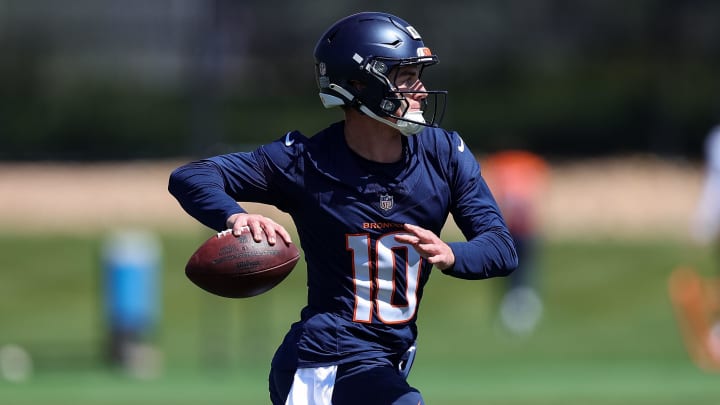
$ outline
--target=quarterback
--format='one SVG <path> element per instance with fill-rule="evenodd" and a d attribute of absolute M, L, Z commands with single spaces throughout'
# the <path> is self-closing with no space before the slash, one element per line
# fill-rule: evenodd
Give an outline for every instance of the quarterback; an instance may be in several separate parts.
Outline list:
<path fill-rule="evenodd" d="M 422 71 L 438 63 L 438 57 L 426 46 L 418 30 L 399 17 L 379 12 L 366 12 L 349 16 L 334 23 L 320 38 L 315 48 L 315 71 L 321 102 L 327 108 L 339 107 L 345 118 L 309 137 L 293 130 L 250 152 L 229 153 L 186 164 L 172 172 L 168 189 L 190 215 L 214 230 L 250 228 L 256 241 L 266 237 L 269 243 L 290 242 L 288 230 L 270 218 L 246 212 L 237 202 L 257 202 L 273 205 L 292 216 L 307 266 L 307 303 L 281 343 L 272 361 L 268 385 L 272 404 L 399 404 L 416 405 L 425 403 L 419 391 L 406 382 L 415 354 L 418 332 L 416 323 L 425 286 L 434 267 L 445 275 L 465 279 L 481 279 L 508 275 L 518 265 L 514 244 L 495 201 L 481 175 L 476 158 L 458 134 L 440 128 L 447 92 L 427 90 L 421 79 Z M 465 240 L 445 242 L 438 236 L 451 213 Z"/>

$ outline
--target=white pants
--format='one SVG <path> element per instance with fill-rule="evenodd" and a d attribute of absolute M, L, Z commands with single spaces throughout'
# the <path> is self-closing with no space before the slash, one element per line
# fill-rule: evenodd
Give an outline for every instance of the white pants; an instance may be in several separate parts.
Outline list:
<path fill-rule="evenodd" d="M 286 401 L 286 405 L 331 405 L 331 401 L 337 372 L 337 366 L 326 366 L 328 367 L 308 368 L 300 368 L 296 370 L 292 386 L 289 393 Z"/>

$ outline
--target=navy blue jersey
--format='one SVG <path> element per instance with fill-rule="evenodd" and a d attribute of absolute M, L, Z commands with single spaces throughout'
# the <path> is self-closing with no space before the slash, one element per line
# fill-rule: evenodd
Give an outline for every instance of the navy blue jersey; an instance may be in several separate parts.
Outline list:
<path fill-rule="evenodd" d="M 178 169 L 171 175 L 170 190 L 185 210 L 204 224 L 218 231 L 226 228 L 225 220 L 231 215 L 243 211 L 236 201 L 260 202 L 273 205 L 288 213 L 294 221 L 307 265 L 308 300 L 299 322 L 293 325 L 272 365 L 277 368 L 321 366 L 381 356 L 400 356 L 414 341 L 417 334 L 415 323 L 424 287 L 430 276 L 431 266 L 412 247 L 396 241 L 393 236 L 403 232 L 403 223 L 415 224 L 439 234 L 450 213 L 467 241 L 449 243 L 455 256 L 455 266 L 443 272 L 459 278 L 478 279 L 507 275 L 518 264 L 513 243 L 494 200 L 481 175 L 477 161 L 457 133 L 429 127 L 416 135 L 403 138 L 405 154 L 398 163 L 376 163 L 360 157 L 346 145 L 341 121 L 309 138 L 292 131 L 276 141 L 249 152 L 227 154 L 192 163 Z"/>

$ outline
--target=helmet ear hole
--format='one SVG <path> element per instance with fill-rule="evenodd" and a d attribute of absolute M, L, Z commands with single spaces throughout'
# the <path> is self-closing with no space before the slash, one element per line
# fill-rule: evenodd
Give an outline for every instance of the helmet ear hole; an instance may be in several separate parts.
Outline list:
<path fill-rule="evenodd" d="M 365 84 L 358 80 L 349 80 L 348 84 L 351 86 L 354 91 L 356 95 L 362 91 L 365 87 L 367 87 Z"/>

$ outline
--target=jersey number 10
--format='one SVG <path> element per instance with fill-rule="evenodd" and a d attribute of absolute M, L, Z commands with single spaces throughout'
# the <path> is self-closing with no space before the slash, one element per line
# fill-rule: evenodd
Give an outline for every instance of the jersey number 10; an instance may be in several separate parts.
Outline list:
<path fill-rule="evenodd" d="M 414 317 L 417 306 L 417 291 L 419 280 L 421 264 L 421 257 L 412 246 L 396 241 L 394 237 L 397 233 L 383 235 L 375 243 L 375 257 L 371 257 L 370 245 L 372 241 L 369 234 L 355 234 L 346 236 L 346 247 L 352 252 L 353 260 L 353 277 L 355 288 L 355 306 L 353 320 L 357 322 L 371 323 L 374 310 L 380 322 L 388 324 L 402 323 L 410 320 Z M 402 294 L 406 299 L 406 304 L 400 305 L 394 305 L 393 300 L 396 293 Z M 405 293 L 396 290 L 401 283 L 396 283 L 397 277 L 405 278 Z M 397 263 L 396 259 L 397 255 L 405 255 L 404 268 L 398 268 L 403 262 Z M 378 270 L 375 274 L 370 270 L 374 267 Z"/>

